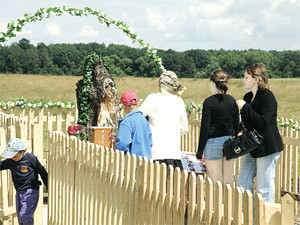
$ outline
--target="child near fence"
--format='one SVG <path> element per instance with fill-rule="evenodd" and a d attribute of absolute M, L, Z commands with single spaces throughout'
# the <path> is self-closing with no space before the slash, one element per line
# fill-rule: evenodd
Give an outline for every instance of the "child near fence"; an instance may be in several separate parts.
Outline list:
<path fill-rule="evenodd" d="M 139 111 L 138 98 L 137 94 L 131 91 L 127 91 L 121 95 L 120 101 L 124 108 L 124 113 L 126 114 L 119 122 L 119 129 L 118 134 L 116 138 L 116 149 L 123 151 L 126 153 L 135 154 L 137 158 L 139 156 L 146 157 L 147 159 L 151 159 L 152 135 L 151 131 L 150 126 L 140 110 Z"/>
<path fill-rule="evenodd" d="M 32 216 L 36 209 L 38 203 L 39 195 L 39 187 L 42 183 L 38 179 L 38 173 L 42 178 L 43 182 L 47 188 L 48 182 L 48 174 L 44 167 L 42 166 L 37 157 L 30 153 L 26 153 L 26 146 L 22 140 L 17 138 L 12 138 L 8 143 L 4 151 L 2 152 L 1 157 L 6 158 L 5 160 L 0 161 L 0 170 L 10 169 L 15 189 L 16 189 L 16 210 L 19 224 L 33 224 L 33 218 Z"/>

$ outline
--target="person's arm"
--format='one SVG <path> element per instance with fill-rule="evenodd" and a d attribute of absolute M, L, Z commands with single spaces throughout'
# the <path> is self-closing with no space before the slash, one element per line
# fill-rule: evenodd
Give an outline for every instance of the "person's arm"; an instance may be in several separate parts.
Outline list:
<path fill-rule="evenodd" d="M 179 106 L 180 108 L 180 131 L 181 135 L 183 135 L 187 133 L 188 131 L 188 124 L 187 115 L 184 103 L 182 99 L 180 98 L 181 101 Z"/>
<path fill-rule="evenodd" d="M 243 121 L 247 129 L 248 128 L 256 129 L 259 131 L 264 131 L 267 126 L 274 115 L 276 115 L 277 111 L 277 102 L 272 92 L 267 92 L 269 93 L 263 93 L 264 95 L 258 100 L 262 101 L 260 103 L 261 108 L 259 110 L 260 112 L 258 113 L 252 109 L 250 105 L 246 103 L 244 105 L 241 110 L 242 121 Z"/>
<path fill-rule="evenodd" d="M 38 175 L 39 173 L 41 177 L 45 186 L 46 186 L 47 189 L 48 187 L 48 174 L 44 167 L 41 164 L 37 158 L 36 156 L 36 164 L 35 166 L 38 173 Z"/>
<path fill-rule="evenodd" d="M 116 138 L 116 142 L 117 142 L 115 146 L 116 149 L 124 151 L 125 153 L 129 151 L 129 145 L 132 143 L 131 130 L 129 127 L 121 123 L 119 126 L 119 129 L 118 134 Z"/>
<path fill-rule="evenodd" d="M 196 155 L 197 159 L 201 159 L 203 155 L 204 150 L 208 136 L 208 132 L 210 127 L 211 117 L 211 111 L 206 101 L 204 101 L 203 106 L 201 123 L 200 136 L 198 146 L 198 150 Z"/>
<path fill-rule="evenodd" d="M 233 108 L 234 106 L 233 121 L 233 128 L 235 132 L 235 134 L 233 134 L 237 136 L 240 130 L 240 121 L 239 110 L 235 102 L 234 101 L 234 105 Z"/>
<path fill-rule="evenodd" d="M 0 163 L 0 171 L 3 170 L 9 169 L 9 166 L 8 159 L 4 159 L 6 160 L 1 160 Z"/>

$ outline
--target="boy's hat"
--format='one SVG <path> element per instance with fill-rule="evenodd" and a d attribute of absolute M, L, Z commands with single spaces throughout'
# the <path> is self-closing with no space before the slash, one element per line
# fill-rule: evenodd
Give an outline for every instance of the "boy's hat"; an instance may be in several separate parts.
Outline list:
<path fill-rule="evenodd" d="M 137 105 L 138 103 L 138 98 L 137 94 L 131 91 L 127 91 L 123 93 L 120 100 L 121 103 L 127 105 Z"/>
<path fill-rule="evenodd" d="M 13 158 L 18 152 L 26 149 L 26 146 L 22 140 L 18 138 L 14 138 L 9 140 L 6 147 L 4 151 L 2 152 L 1 157 L 6 158 Z"/>

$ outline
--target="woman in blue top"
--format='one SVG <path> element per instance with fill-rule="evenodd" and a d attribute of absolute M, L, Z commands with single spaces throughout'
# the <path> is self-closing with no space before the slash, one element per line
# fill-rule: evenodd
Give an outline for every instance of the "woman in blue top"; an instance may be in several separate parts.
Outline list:
<path fill-rule="evenodd" d="M 228 183 L 232 185 L 233 180 L 232 177 L 234 166 L 234 160 L 227 160 L 223 155 L 223 143 L 232 135 L 236 135 L 239 130 L 239 115 L 238 108 L 233 97 L 227 94 L 228 87 L 227 84 L 230 77 L 224 70 L 216 70 L 211 73 L 209 86 L 213 95 L 205 99 L 203 106 L 201 126 L 199 142 L 198 147 L 198 151 L 196 155 L 198 159 L 202 158 L 204 152 L 207 169 L 210 176 L 214 182 L 220 180 L 224 185 Z"/>

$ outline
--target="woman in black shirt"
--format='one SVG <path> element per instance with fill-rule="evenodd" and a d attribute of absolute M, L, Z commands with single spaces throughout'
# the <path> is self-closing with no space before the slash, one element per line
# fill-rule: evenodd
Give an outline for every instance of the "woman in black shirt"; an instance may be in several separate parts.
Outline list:
<path fill-rule="evenodd" d="M 236 135 L 239 130 L 239 114 L 237 106 L 233 97 L 226 93 L 228 89 L 227 83 L 230 78 L 228 74 L 222 70 L 216 70 L 211 73 L 209 87 L 213 94 L 213 95 L 205 99 L 203 106 L 201 128 L 198 149 L 196 156 L 200 160 L 202 157 L 204 151 L 205 160 L 209 175 L 215 183 L 219 179 L 224 185 L 228 183 L 232 185 L 233 177 L 232 177 L 234 166 L 234 160 L 227 160 L 223 155 L 223 143 L 232 135 Z"/>
<path fill-rule="evenodd" d="M 267 71 L 264 64 L 260 63 L 257 63 L 246 68 L 243 81 L 245 88 L 250 91 L 244 95 L 244 100 L 237 100 L 236 102 L 241 112 L 242 121 L 247 130 L 256 130 L 259 134 L 263 136 L 264 145 L 243 156 L 237 183 L 243 190 L 253 190 L 254 179 L 256 176 L 257 192 L 262 194 L 265 202 L 274 202 L 274 190 L 275 168 L 278 159 L 283 148 L 282 140 L 277 127 L 277 102 L 273 93 L 268 88 L 268 78 Z"/>

